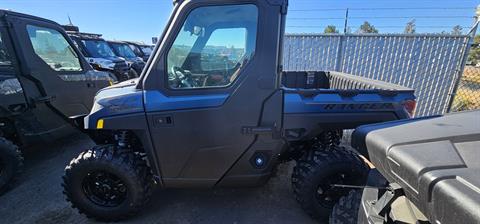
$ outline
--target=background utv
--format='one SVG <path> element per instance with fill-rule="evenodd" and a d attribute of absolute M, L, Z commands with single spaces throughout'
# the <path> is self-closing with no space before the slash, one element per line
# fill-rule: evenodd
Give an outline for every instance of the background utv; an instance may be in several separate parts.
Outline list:
<path fill-rule="evenodd" d="M 413 113 L 415 98 L 411 89 L 336 72 L 283 72 L 281 63 L 287 1 L 275 0 L 177 0 L 172 15 L 154 55 L 155 60 L 149 60 L 146 72 L 140 78 L 104 89 L 96 96 L 94 108 L 84 120 L 84 127 L 98 146 L 83 152 L 66 166 L 63 186 L 67 200 L 82 213 L 101 220 L 118 220 L 128 217 L 141 209 L 149 199 L 153 182 L 164 188 L 197 188 L 258 186 L 266 183 L 279 163 L 294 160 L 296 164 L 292 176 L 292 185 L 295 197 L 307 213 L 320 220 L 327 220 L 336 201 L 349 191 L 336 185 L 363 185 L 369 170 L 363 160 L 355 153 L 339 146 L 343 129 L 350 129 L 362 124 L 407 118 Z M 366 89 L 354 89 L 359 86 Z"/>
<path fill-rule="evenodd" d="M 129 66 L 125 60 L 115 55 L 115 54 L 111 48 L 105 40 L 101 38 L 101 34 L 82 33 L 77 30 L 72 30 L 71 26 L 67 27 L 71 30 L 67 32 L 71 39 L 74 41 L 75 45 L 86 58 L 93 68 L 97 70 L 111 73 L 115 77 L 117 81 L 124 81 L 135 77 L 130 77 L 129 70 Z"/>
<path fill-rule="evenodd" d="M 119 41 L 107 41 L 110 46 L 115 54 L 116 55 L 126 61 L 129 67 L 129 78 L 138 78 L 142 71 L 145 66 L 145 63 L 142 58 L 137 56 L 127 43 Z"/>
<path fill-rule="evenodd" d="M 10 11 L 0 10 L 0 193 L 6 190 L 21 170 L 23 159 L 19 147 L 25 147 L 35 142 L 51 141 L 70 134 L 76 130 L 70 125 L 68 117 L 86 113 L 92 109 L 92 101 L 98 90 L 109 85 L 112 81 L 107 73 L 95 71 L 87 62 L 60 25 L 49 20 Z"/>
<path fill-rule="evenodd" d="M 132 41 L 123 41 L 127 43 L 137 56 L 142 58 L 145 63 L 147 62 L 153 51 L 154 47 L 153 45 L 149 45 L 136 42 Z"/>

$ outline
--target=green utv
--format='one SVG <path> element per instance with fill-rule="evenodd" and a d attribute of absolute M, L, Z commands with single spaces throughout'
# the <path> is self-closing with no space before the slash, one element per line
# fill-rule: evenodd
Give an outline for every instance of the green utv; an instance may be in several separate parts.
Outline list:
<path fill-rule="evenodd" d="M 279 163 L 294 160 L 296 164 L 291 178 L 294 195 L 306 212 L 320 220 L 327 220 L 336 201 L 349 191 L 336 185 L 363 185 L 368 171 L 364 161 L 355 153 L 339 146 L 342 130 L 354 128 L 359 125 L 408 118 L 413 113 L 415 102 L 414 91 L 403 87 L 336 72 L 282 72 L 282 51 L 287 4 L 287 0 L 177 0 L 170 20 L 140 78 L 117 84 L 102 90 L 96 96 L 92 111 L 84 117 L 77 117 L 76 122 L 98 145 L 82 153 L 66 167 L 63 184 L 66 197 L 78 211 L 96 219 L 107 221 L 121 220 L 139 211 L 148 201 L 154 184 L 162 188 L 198 188 L 259 186 L 266 183 Z"/>
<path fill-rule="evenodd" d="M 22 169 L 23 159 L 20 148 L 44 141 L 52 141 L 75 132 L 68 117 L 86 113 L 92 109 L 92 102 L 95 95 L 98 90 L 111 84 L 111 80 L 107 73 L 94 71 L 82 56 L 60 25 L 52 21 L 32 16 L 4 10 L 0 10 L 0 193 L 5 191 L 12 183 Z"/>

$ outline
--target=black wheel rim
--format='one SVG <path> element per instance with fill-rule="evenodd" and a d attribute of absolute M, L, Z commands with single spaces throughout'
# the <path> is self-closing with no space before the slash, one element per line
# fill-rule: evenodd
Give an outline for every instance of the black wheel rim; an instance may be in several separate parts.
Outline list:
<path fill-rule="evenodd" d="M 116 207 L 122 204 L 125 200 L 127 196 L 127 188 L 124 182 L 120 178 L 115 175 L 108 172 L 102 171 L 89 172 L 83 181 L 82 186 L 84 193 L 89 200 L 98 205 L 106 207 Z"/>
<path fill-rule="evenodd" d="M 321 206 L 329 208 L 333 208 L 333 207 L 340 198 L 348 193 L 348 189 L 346 188 L 334 186 L 336 184 L 346 184 L 346 180 L 349 180 L 350 177 L 342 173 L 338 173 L 330 176 L 323 182 L 319 185 L 315 193 L 315 197 L 317 201 Z"/>

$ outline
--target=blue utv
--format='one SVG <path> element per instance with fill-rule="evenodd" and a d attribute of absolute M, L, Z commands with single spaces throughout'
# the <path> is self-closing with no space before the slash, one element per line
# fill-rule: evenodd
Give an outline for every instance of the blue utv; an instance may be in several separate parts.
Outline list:
<path fill-rule="evenodd" d="M 102 90 L 96 95 L 93 109 L 84 118 L 75 120 L 98 145 L 83 152 L 66 167 L 63 186 L 68 201 L 82 213 L 99 220 L 112 221 L 126 218 L 140 210 L 149 199 L 153 185 L 163 188 L 199 188 L 260 186 L 268 180 L 279 163 L 296 160 L 292 176 L 292 185 L 295 197 L 307 213 L 320 220 L 327 220 L 336 201 L 349 191 L 334 184 L 362 185 L 368 173 L 368 169 L 363 160 L 354 152 L 339 146 L 343 131 L 364 124 L 408 118 L 414 109 L 415 98 L 411 89 L 336 72 L 282 72 L 282 52 L 287 4 L 287 0 L 176 0 L 171 18 L 140 78 L 121 83 Z"/>

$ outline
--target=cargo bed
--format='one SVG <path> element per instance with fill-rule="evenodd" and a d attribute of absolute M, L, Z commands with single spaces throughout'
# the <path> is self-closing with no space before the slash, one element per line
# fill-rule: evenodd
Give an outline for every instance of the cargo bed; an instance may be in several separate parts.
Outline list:
<path fill-rule="evenodd" d="M 311 131 L 351 129 L 361 125 L 388 121 L 409 118 L 412 111 L 407 111 L 407 106 L 415 103 L 414 90 L 397 85 L 338 72 L 284 72 L 282 79 L 284 95 L 284 126 L 287 138 L 293 140 L 318 134 Z"/>

